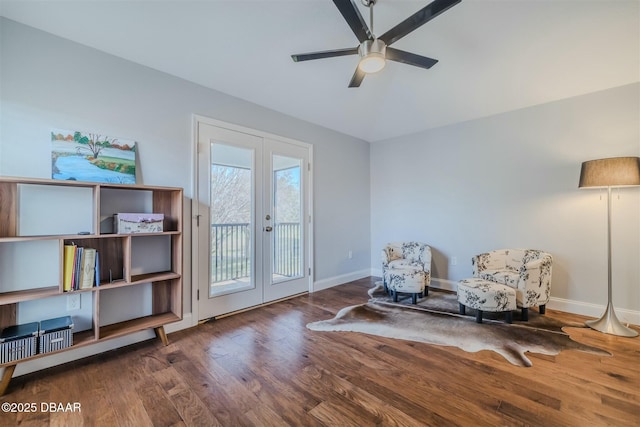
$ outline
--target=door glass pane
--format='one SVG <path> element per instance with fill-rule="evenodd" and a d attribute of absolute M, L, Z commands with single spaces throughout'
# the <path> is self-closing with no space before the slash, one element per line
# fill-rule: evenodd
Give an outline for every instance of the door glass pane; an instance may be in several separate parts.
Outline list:
<path fill-rule="evenodd" d="M 209 297 L 211 297 L 254 288 L 253 272 L 254 258 L 253 220 L 254 192 L 253 150 L 216 143 L 211 143 L 211 215 L 210 222 L 211 226 L 210 243 L 211 251 Z"/>
<path fill-rule="evenodd" d="M 273 200 L 274 226 L 272 236 L 273 260 L 272 269 L 272 283 L 302 277 L 303 244 L 301 240 L 302 220 L 301 167 L 301 159 L 294 158 L 277 155 L 273 155 Z"/>

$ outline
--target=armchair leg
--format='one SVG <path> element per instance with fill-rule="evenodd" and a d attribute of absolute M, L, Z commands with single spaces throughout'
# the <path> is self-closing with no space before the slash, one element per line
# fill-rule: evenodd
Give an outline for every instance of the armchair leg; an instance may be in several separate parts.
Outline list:
<path fill-rule="evenodd" d="M 528 308 L 522 308 L 522 321 L 528 321 Z"/>
<path fill-rule="evenodd" d="M 392 290 L 391 292 L 393 296 L 393 302 L 398 302 L 398 292 Z"/>
<path fill-rule="evenodd" d="M 412 296 L 412 304 L 417 304 L 417 299 L 418 293 L 413 293 Z"/>
<path fill-rule="evenodd" d="M 459 303 L 459 312 L 461 315 L 465 315 L 466 309 L 465 305 L 464 305 L 461 303 Z"/>
<path fill-rule="evenodd" d="M 509 324 L 513 323 L 512 322 L 512 313 L 511 311 L 507 311 L 505 314 L 505 322 Z"/>
<path fill-rule="evenodd" d="M 546 313 L 546 305 L 540 305 L 539 308 L 539 312 L 542 316 L 543 315 Z"/>
<path fill-rule="evenodd" d="M 482 323 L 482 312 L 481 310 L 477 310 L 476 315 L 476 322 L 478 323 Z"/>

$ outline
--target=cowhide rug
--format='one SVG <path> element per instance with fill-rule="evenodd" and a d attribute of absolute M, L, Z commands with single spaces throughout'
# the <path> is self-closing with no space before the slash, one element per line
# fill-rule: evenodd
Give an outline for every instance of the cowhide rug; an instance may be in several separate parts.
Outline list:
<path fill-rule="evenodd" d="M 515 312 L 512 324 L 505 324 L 500 316 L 498 321 L 484 318 L 482 324 L 475 323 L 475 312 L 468 309 L 466 315 L 458 315 L 458 306 L 455 294 L 435 291 L 431 290 L 428 297 L 420 299 L 418 306 L 410 304 L 410 299 L 406 302 L 393 303 L 382 291 L 382 286 L 378 285 L 369 291 L 370 299 L 367 303 L 346 307 L 340 310 L 333 319 L 314 322 L 306 325 L 308 329 L 316 331 L 336 331 L 357 332 L 391 338 L 408 340 L 443 346 L 454 346 L 468 352 L 477 352 L 483 350 L 491 350 L 501 355 L 512 364 L 525 367 L 532 367 L 532 362 L 526 357 L 525 352 L 538 353 L 548 355 L 557 355 L 563 350 L 576 350 L 602 356 L 611 356 L 611 354 L 601 349 L 573 341 L 562 329 L 566 326 L 583 328 L 583 324 L 566 324 L 529 310 L 529 322 L 521 322 Z"/>

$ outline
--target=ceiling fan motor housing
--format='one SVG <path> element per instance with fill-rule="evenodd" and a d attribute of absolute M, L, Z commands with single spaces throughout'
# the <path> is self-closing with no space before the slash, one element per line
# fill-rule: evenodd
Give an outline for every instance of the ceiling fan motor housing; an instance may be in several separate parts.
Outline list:
<path fill-rule="evenodd" d="M 382 40 L 376 39 L 371 40 L 366 40 L 360 44 L 358 52 L 360 56 L 363 58 L 371 54 L 378 54 L 384 57 L 386 53 L 386 44 Z"/>

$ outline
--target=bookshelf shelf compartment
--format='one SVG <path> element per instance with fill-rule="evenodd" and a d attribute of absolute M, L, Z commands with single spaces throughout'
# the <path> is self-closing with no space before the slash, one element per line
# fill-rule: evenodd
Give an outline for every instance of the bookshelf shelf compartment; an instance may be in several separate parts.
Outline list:
<path fill-rule="evenodd" d="M 131 277 L 131 284 L 138 284 L 151 282 L 155 282 L 178 278 L 181 276 L 175 272 L 168 271 L 166 272 L 153 273 L 136 275 Z"/>
<path fill-rule="evenodd" d="M 163 325 L 182 320 L 183 189 L 174 187 L 114 184 L 12 177 L 0 177 L 0 328 L 35 320 L 68 315 L 74 316 L 75 311 L 68 312 L 69 297 L 79 294 L 82 306 L 78 318 L 82 331 L 74 333 L 72 347 L 0 365 L 6 368 L 0 386 L 0 396 L 5 392 L 16 364 L 123 336 L 147 329 L 155 329 L 156 335 L 166 342 Z M 99 255 L 99 286 L 64 292 L 64 246 L 73 244 L 79 247 L 95 249 Z M 163 233 L 115 234 L 113 228 L 113 214 L 124 213 L 160 213 L 164 215 Z"/>
<path fill-rule="evenodd" d="M 181 320 L 181 317 L 173 313 L 162 313 L 160 314 L 147 316 L 104 326 L 99 329 L 99 336 L 101 341 L 127 335 L 136 332 L 147 329 L 155 328 L 163 325 Z"/>

